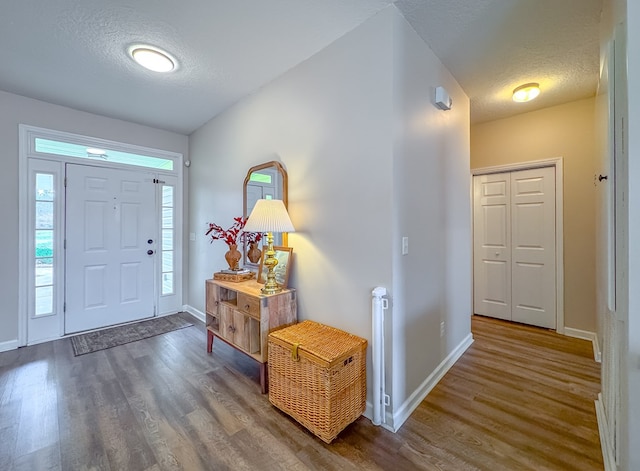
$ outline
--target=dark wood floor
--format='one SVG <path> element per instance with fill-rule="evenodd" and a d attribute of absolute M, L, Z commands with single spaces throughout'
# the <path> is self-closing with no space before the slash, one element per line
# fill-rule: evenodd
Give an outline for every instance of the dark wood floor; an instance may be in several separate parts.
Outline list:
<path fill-rule="evenodd" d="M 142 341 L 74 358 L 69 339 L 14 350 L 0 354 L 0 470 L 320 470 L 559 470 L 603 470 L 593 401 L 598 391 L 599 366 L 593 361 L 590 342 L 563 337 L 547 331 L 481 318 L 473 318 L 474 343 L 396 434 L 374 426 L 363 417 L 347 428 L 331 445 L 326 445 L 276 409 L 260 394 L 258 365 L 222 343 L 214 343 L 214 354 L 207 356 L 205 332 L 201 324 Z"/>

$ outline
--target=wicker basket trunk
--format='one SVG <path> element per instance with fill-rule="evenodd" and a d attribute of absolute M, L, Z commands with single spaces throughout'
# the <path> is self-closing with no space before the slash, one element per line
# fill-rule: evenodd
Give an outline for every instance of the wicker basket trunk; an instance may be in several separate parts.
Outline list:
<path fill-rule="evenodd" d="M 364 412 L 366 404 L 366 340 L 337 329 L 311 321 L 305 321 L 269 334 L 268 362 L 269 372 L 269 399 L 271 403 L 291 416 L 325 442 L 329 443 L 348 425 L 355 420 Z"/>

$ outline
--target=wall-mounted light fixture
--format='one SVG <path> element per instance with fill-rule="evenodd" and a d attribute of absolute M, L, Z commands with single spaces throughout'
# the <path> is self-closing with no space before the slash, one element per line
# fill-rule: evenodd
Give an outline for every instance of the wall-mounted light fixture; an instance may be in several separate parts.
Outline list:
<path fill-rule="evenodd" d="M 536 98 L 540 93 L 540 88 L 538 83 L 528 83 L 518 87 L 513 90 L 513 94 L 512 98 L 514 102 L 527 102 L 532 100 Z"/>
<path fill-rule="evenodd" d="M 168 53 L 158 48 L 147 45 L 135 45 L 128 48 L 128 54 L 140 65 L 152 71 L 165 73 L 175 70 L 177 63 L 175 59 Z"/>

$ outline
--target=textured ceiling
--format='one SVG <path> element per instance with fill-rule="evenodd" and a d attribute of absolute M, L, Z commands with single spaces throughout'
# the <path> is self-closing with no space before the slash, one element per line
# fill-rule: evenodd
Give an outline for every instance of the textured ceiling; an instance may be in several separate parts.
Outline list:
<path fill-rule="evenodd" d="M 395 3 L 414 28 L 426 40 L 470 96 L 474 123 L 594 95 L 598 73 L 598 23 L 601 0 L 387 0 L 80 0 L 6 0 L 0 7 L 0 89 L 77 109 L 188 134 L 239 99 L 251 93 L 337 39 L 391 3 Z M 159 75 L 141 69 L 124 54 L 129 45 L 139 42 L 149 43 L 167 50 L 179 59 L 179 69 L 173 74 Z M 544 94 L 531 104 L 515 106 L 510 100 L 510 92 L 516 86 L 527 81 L 540 81 Z"/>
<path fill-rule="evenodd" d="M 595 95 L 599 73 L 599 23 L 603 0 L 398 0 L 396 4 L 410 24 L 431 47 L 447 68 L 457 79 L 471 100 L 472 123 L 502 118 Z M 511 99 L 513 89 L 527 82 L 539 82 L 542 92 L 539 98 L 529 103 L 514 103 Z"/>

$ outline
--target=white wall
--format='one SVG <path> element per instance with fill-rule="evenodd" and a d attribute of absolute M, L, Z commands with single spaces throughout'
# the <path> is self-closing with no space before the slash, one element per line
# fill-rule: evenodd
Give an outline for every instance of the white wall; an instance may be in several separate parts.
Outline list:
<path fill-rule="evenodd" d="M 314 319 L 369 338 L 370 290 L 379 284 L 391 288 L 391 233 L 388 228 L 391 205 L 391 137 L 389 131 L 392 125 L 390 25 L 385 13 L 377 16 L 202 127 L 191 136 L 191 231 L 197 233 L 191 249 L 189 303 L 200 310 L 204 310 L 204 280 L 224 266 L 225 243 L 210 244 L 204 235 L 207 222 L 215 222 L 227 228 L 234 217 L 242 214 L 242 184 L 249 167 L 270 160 L 280 160 L 289 173 L 289 210 L 296 232 L 289 235 L 289 244 L 293 249 L 294 259 L 290 285 L 298 289 L 299 319 Z"/>
<path fill-rule="evenodd" d="M 3 229 L 0 233 L 0 297 L 2 304 L 0 311 L 0 351 L 7 345 L 13 345 L 18 336 L 18 159 L 18 124 L 25 124 L 159 149 L 176 152 L 188 155 L 188 140 L 187 136 L 151 128 L 87 113 L 15 95 L 0 91 L 0 159 L 3 169 L 0 173 L 0 213 L 3 223 Z"/>
<path fill-rule="evenodd" d="M 469 100 L 455 80 L 425 43 L 400 15 L 396 15 L 394 26 L 394 93 L 397 113 L 394 146 L 394 234 L 392 252 L 394 257 L 393 366 L 394 371 L 393 398 L 394 410 L 399 411 L 408 405 L 403 403 L 465 338 L 470 332 L 471 296 L 471 249 L 470 182 Z M 441 111 L 433 105 L 436 86 L 444 86 L 452 97 L 454 107 L 449 111 Z M 404 235 L 409 237 L 409 255 L 401 256 L 401 239 Z M 445 322 L 445 337 L 440 337 L 440 322 Z"/>
<path fill-rule="evenodd" d="M 392 395 L 394 408 L 400 407 L 451 350 L 469 334 L 471 285 L 468 98 L 393 5 L 202 127 L 191 136 L 190 231 L 198 235 L 191 246 L 189 304 L 204 311 L 204 280 L 224 266 L 224 243 L 210 244 L 204 235 L 207 221 L 226 226 L 242 212 L 242 182 L 249 167 L 267 160 L 281 160 L 289 174 L 289 210 L 297 232 L 288 237 L 295 252 L 291 285 L 298 290 L 299 319 L 313 319 L 370 339 L 371 323 L 370 292 L 376 285 L 388 288 L 391 298 L 393 379 L 388 375 L 387 392 Z M 454 110 L 446 113 L 434 110 L 431 99 L 435 85 L 446 85 L 456 101 Z M 410 255 L 400 256 L 400 236 L 410 236 Z M 441 341 L 438 324 L 445 319 L 449 333 Z"/>
<path fill-rule="evenodd" d="M 620 280 L 628 286 L 628 352 L 622 363 L 628 375 L 626 384 L 622 383 L 623 403 L 622 416 L 625 421 L 623 425 L 623 434 L 627 435 L 623 443 L 623 470 L 640 470 L 640 288 L 640 225 L 640 142 L 640 89 L 637 85 L 640 81 L 640 57 L 637 52 L 640 48 L 640 4 L 636 1 L 627 1 L 627 73 L 628 113 L 627 152 L 628 166 L 628 279 Z"/>

